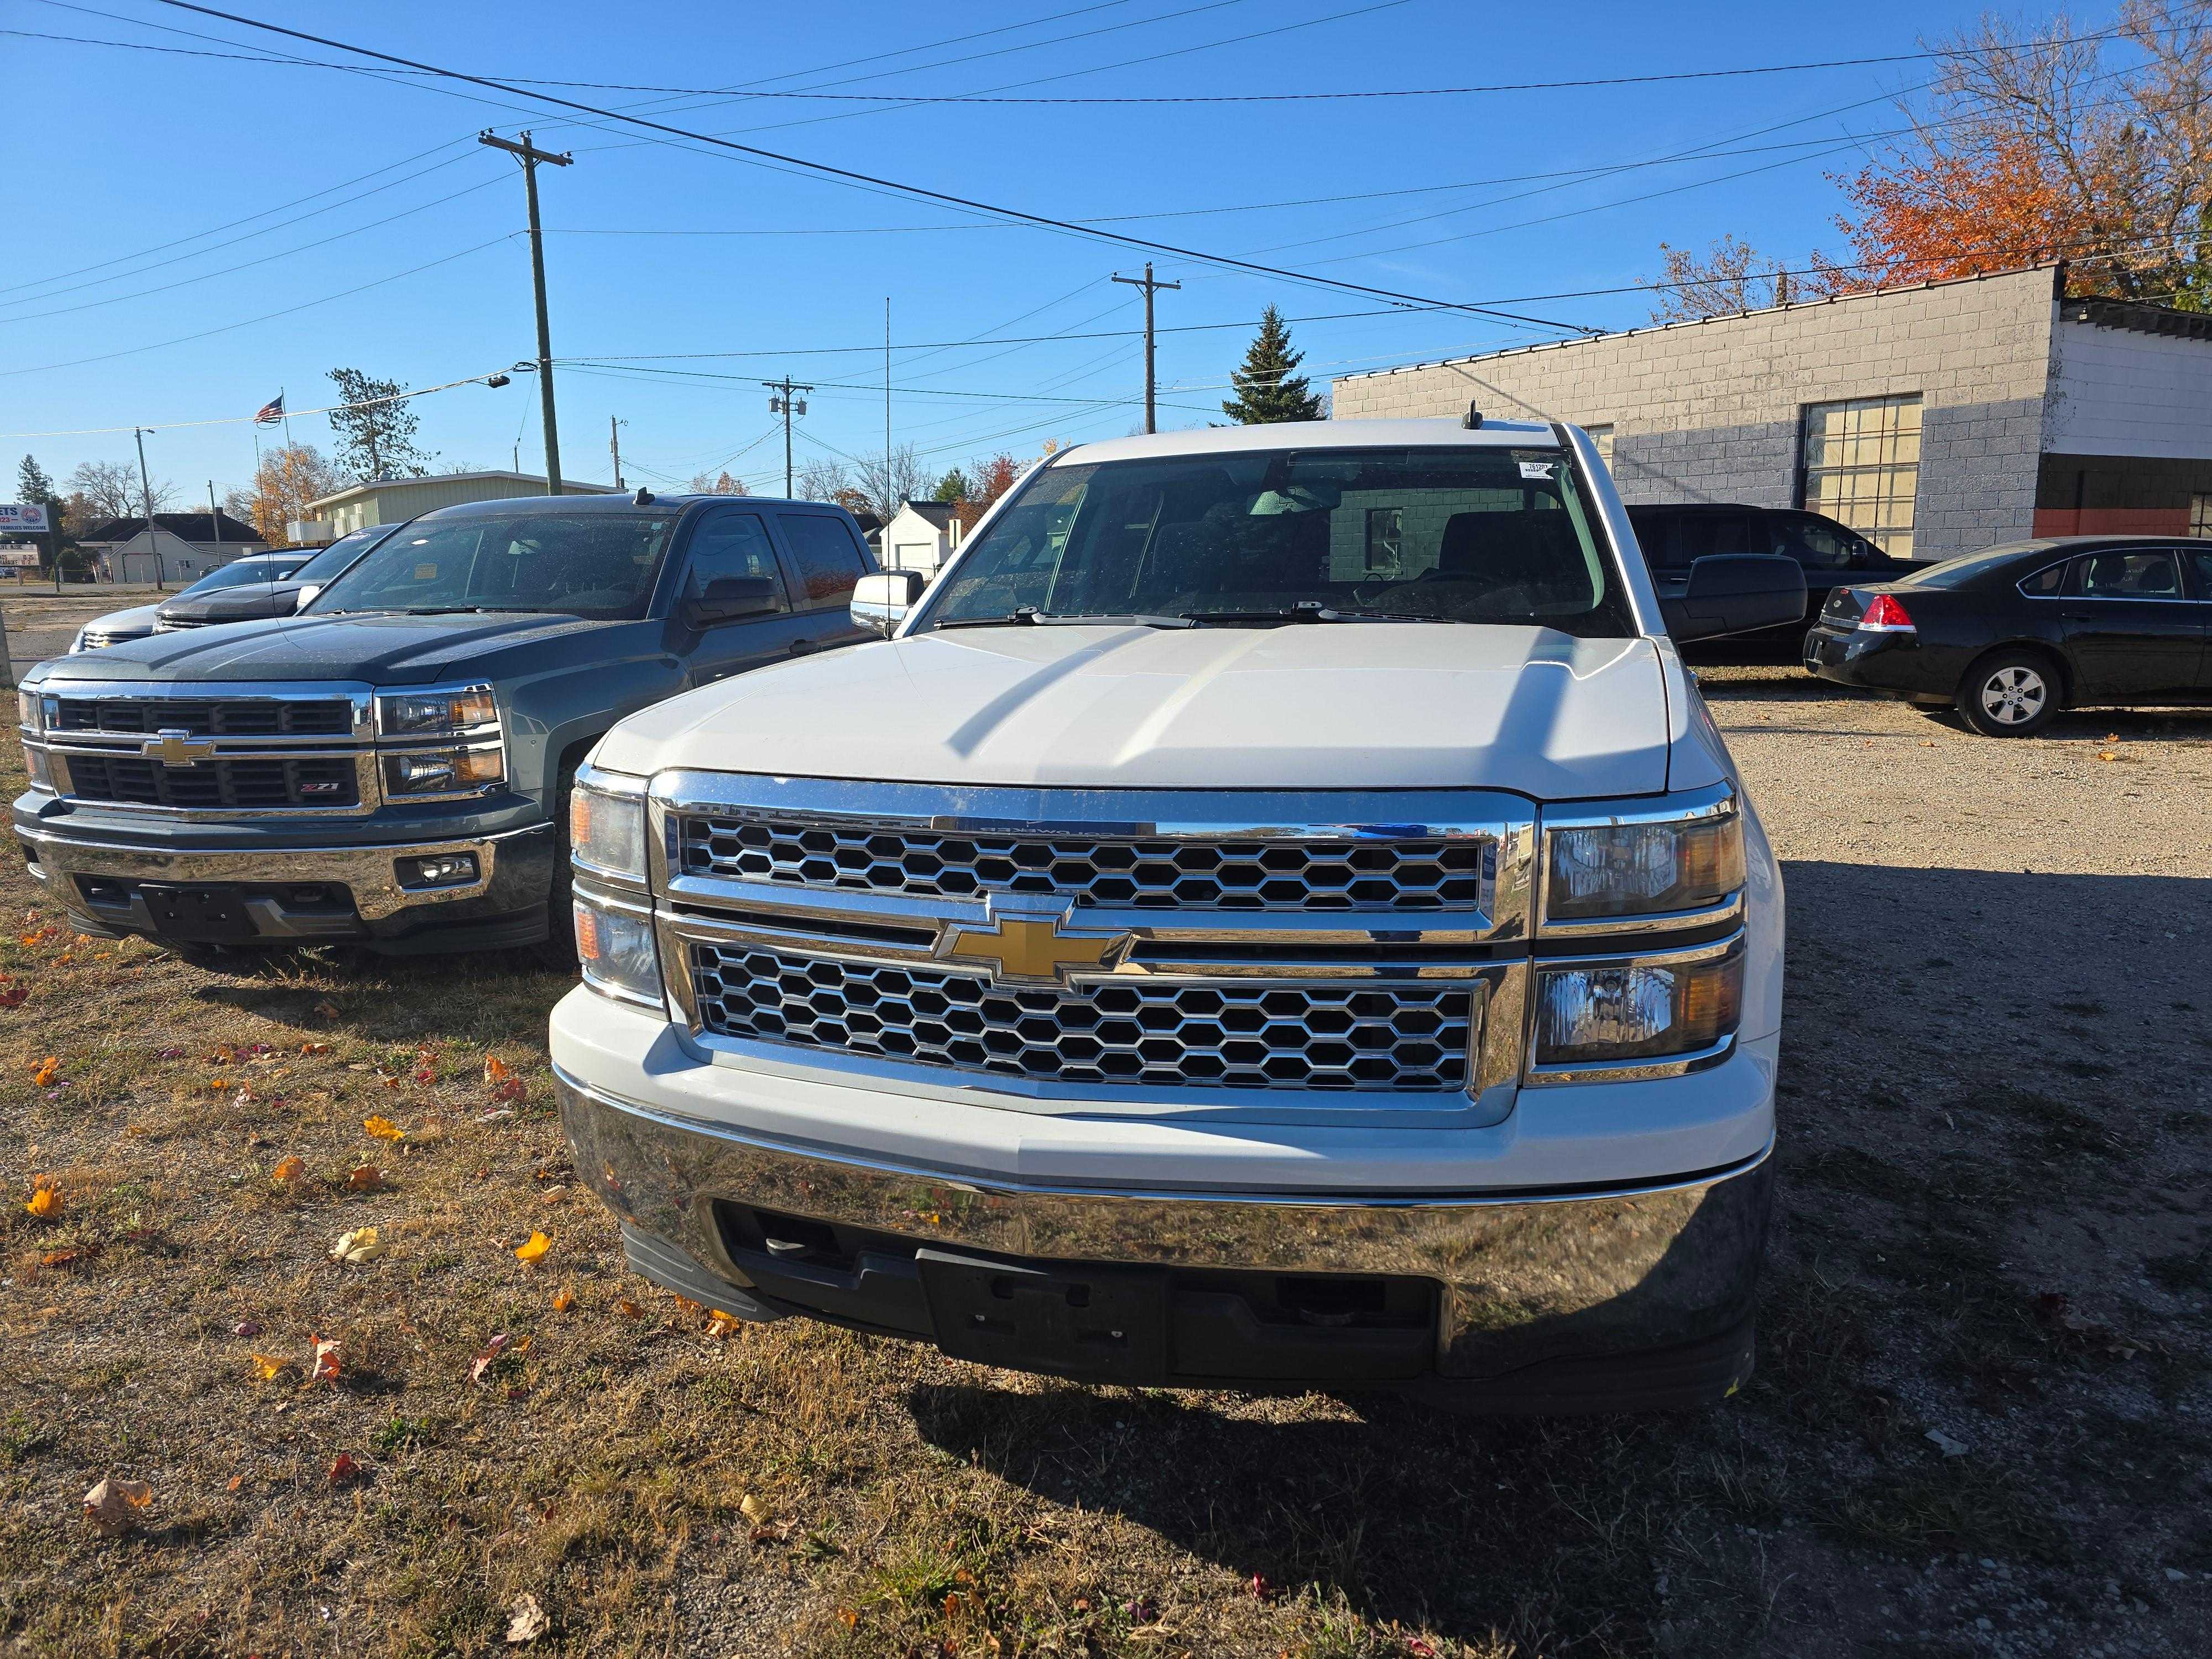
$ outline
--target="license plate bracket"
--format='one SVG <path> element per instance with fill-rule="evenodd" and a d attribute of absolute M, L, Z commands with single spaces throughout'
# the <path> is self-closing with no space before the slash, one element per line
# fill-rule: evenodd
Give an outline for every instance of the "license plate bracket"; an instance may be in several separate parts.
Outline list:
<path fill-rule="evenodd" d="M 138 891 L 159 935 L 191 942 L 228 942 L 254 938 L 258 930 L 236 889 L 143 884 Z"/>
<path fill-rule="evenodd" d="M 1164 1382 L 1167 1370 L 1169 1287 L 1164 1269 L 1072 1265 L 1051 1267 L 1006 1263 L 922 1248 L 915 1259 L 939 1346 L 951 1357 L 1013 1369 L 1045 1372 L 1085 1381 L 1150 1385 Z"/>

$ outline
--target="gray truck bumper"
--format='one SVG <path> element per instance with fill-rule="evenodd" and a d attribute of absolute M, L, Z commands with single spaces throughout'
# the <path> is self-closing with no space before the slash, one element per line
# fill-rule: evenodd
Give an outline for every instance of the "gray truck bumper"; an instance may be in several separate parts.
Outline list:
<path fill-rule="evenodd" d="M 79 930 L 96 934 L 165 937 L 140 890 L 145 883 L 233 890 L 254 929 L 248 945 L 350 940 L 392 948 L 453 948 L 526 943 L 545 936 L 545 908 L 554 870 L 556 837 L 550 823 L 493 835 L 368 846 L 235 848 L 159 848 L 73 836 L 19 820 L 14 828 L 31 873 L 52 890 Z M 457 854 L 471 854 L 477 864 L 476 879 L 434 887 L 410 887 L 398 873 L 402 860 Z"/>
<path fill-rule="evenodd" d="M 1551 1194 L 1322 1195 L 1093 1191 L 956 1178 L 770 1143 L 611 1098 L 556 1069 L 556 1087 L 579 1170 L 621 1218 L 629 1263 L 647 1278 L 705 1304 L 757 1321 L 798 1314 L 934 1343 L 956 1357 L 1103 1382 L 1255 1389 L 1392 1387 L 1466 1410 L 1548 1413 L 1696 1407 L 1732 1393 L 1750 1375 L 1754 1291 L 1771 1199 L 1771 1168 L 1765 1152 L 1732 1168 L 1632 1188 Z"/>

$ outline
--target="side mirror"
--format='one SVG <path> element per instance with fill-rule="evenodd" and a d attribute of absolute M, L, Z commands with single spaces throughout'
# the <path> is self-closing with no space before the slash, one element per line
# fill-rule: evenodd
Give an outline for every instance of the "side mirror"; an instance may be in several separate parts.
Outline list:
<path fill-rule="evenodd" d="M 854 624 L 887 637 L 896 630 L 921 592 L 926 582 L 920 572 L 900 570 L 870 573 L 860 577 L 853 590 L 849 611 Z"/>
<path fill-rule="evenodd" d="M 1765 555 L 1715 555 L 1698 559 L 1691 565 L 1684 589 L 1679 596 L 1662 599 L 1661 607 L 1670 636 L 1678 643 L 1787 625 L 1802 620 L 1807 605 L 1807 587 L 1802 568 L 1794 558 Z"/>
<path fill-rule="evenodd" d="M 679 617 L 690 629 L 699 630 L 734 621 L 773 613 L 783 608 L 776 582 L 763 577 L 722 577 L 710 580 L 701 595 L 684 600 L 679 609 Z"/>
<path fill-rule="evenodd" d="M 295 612 L 303 611 L 321 592 L 321 584 L 310 584 L 301 586 L 295 595 Z"/>

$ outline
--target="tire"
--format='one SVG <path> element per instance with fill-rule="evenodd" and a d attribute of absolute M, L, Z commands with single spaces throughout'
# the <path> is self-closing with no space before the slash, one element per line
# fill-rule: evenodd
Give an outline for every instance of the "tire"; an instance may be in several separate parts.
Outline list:
<path fill-rule="evenodd" d="M 1963 679 L 1954 700 L 1957 712 L 1974 731 L 1984 736 L 2007 738 L 2032 737 L 2047 726 L 2061 707 L 2061 687 L 2057 669 L 2048 655 L 2031 650 L 2008 649 L 1991 653 L 1976 663 Z"/>

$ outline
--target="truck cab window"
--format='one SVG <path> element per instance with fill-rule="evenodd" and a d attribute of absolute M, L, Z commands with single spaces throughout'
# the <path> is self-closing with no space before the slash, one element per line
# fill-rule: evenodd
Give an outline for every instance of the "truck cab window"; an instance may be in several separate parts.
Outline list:
<path fill-rule="evenodd" d="M 729 578 L 762 579 L 771 582 L 776 597 L 774 610 L 780 612 L 789 609 L 782 578 L 763 521 L 756 514 L 723 511 L 712 514 L 693 535 L 684 592 L 686 599 L 703 598 L 711 581 Z"/>
<path fill-rule="evenodd" d="M 826 514 L 787 513 L 778 515 L 794 559 L 801 593 L 800 608 L 810 609 L 845 605 L 859 578 L 866 570 L 863 552 L 847 519 Z"/>

